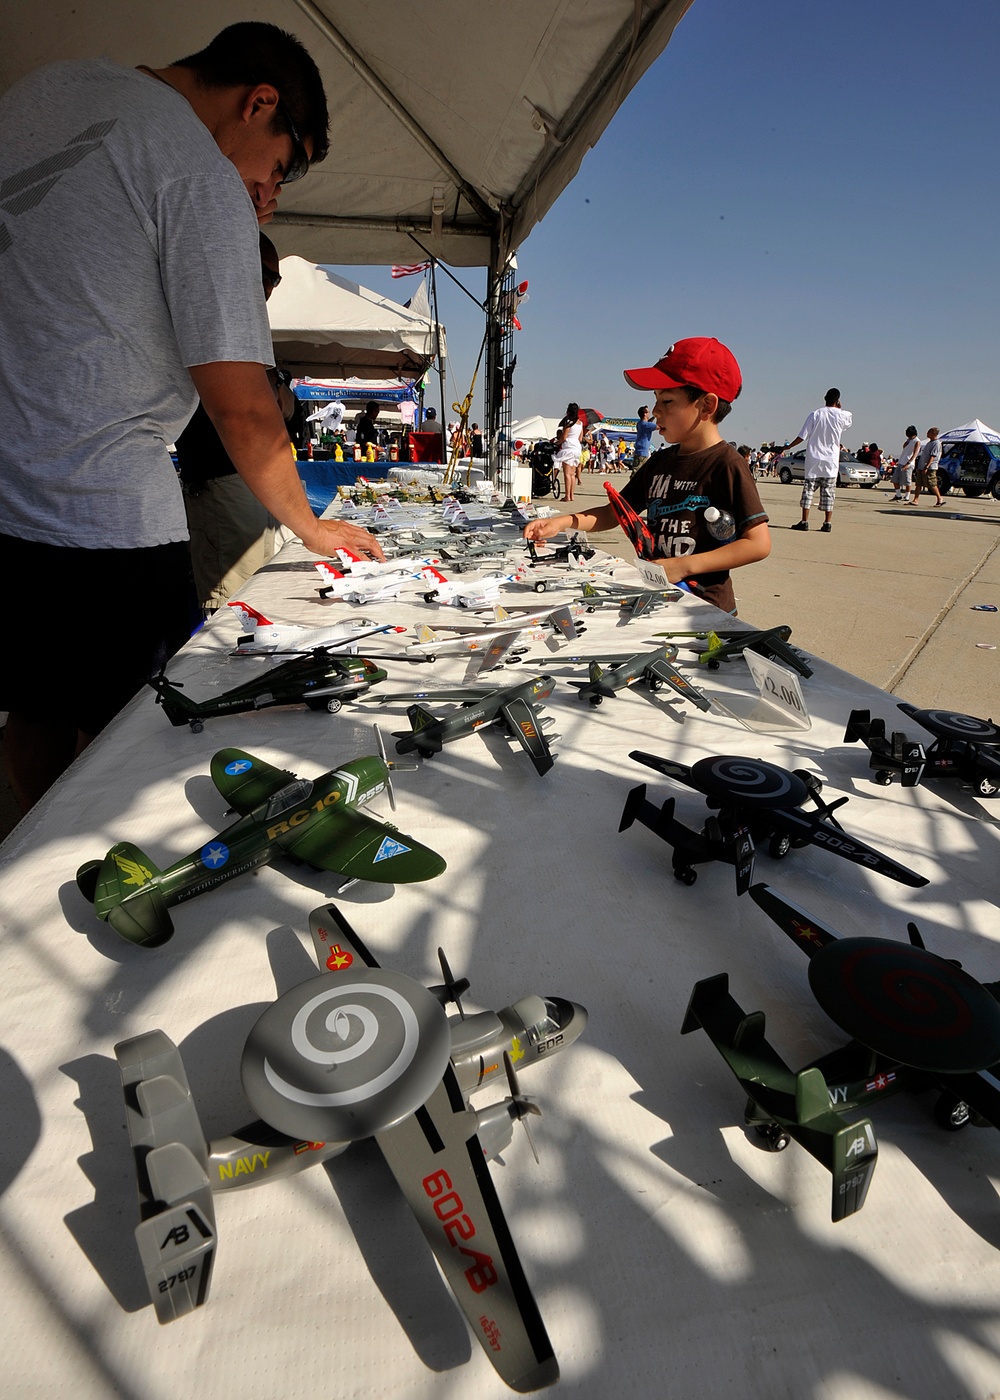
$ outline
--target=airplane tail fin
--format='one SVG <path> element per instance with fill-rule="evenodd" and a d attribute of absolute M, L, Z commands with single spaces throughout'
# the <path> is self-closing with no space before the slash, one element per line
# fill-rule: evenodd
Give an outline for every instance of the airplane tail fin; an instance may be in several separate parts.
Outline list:
<path fill-rule="evenodd" d="M 665 834 L 671 827 L 676 800 L 672 798 L 667 799 L 660 809 L 646 799 L 647 784 L 639 784 L 628 793 L 620 821 L 619 833 L 627 829 L 637 821 L 658 835 L 665 838 Z"/>
<path fill-rule="evenodd" d="M 161 872 L 141 850 L 129 842 L 115 844 L 97 870 L 91 862 L 77 872 L 77 884 L 86 895 L 91 890 L 96 916 L 108 922 L 121 937 L 143 946 L 160 946 L 172 936 L 173 927 L 162 892 L 156 882 Z"/>
<path fill-rule="evenodd" d="M 338 547 L 335 552 L 340 560 L 344 565 L 353 565 L 362 562 L 361 557 L 353 551 L 345 547 Z"/>
<path fill-rule="evenodd" d="M 428 565 L 420 569 L 420 576 L 430 583 L 440 584 L 449 582 L 442 572 L 433 566 Z"/>
<path fill-rule="evenodd" d="M 208 1174 L 209 1150 L 190 1091 L 180 1052 L 162 1031 L 156 1030 L 119 1043 L 115 1048 L 121 1076 L 140 1203 L 141 1222 L 134 1231 L 147 1284 L 159 1321 L 164 1324 L 190 1312 L 207 1301 L 216 1246 L 214 1205 Z"/>
<path fill-rule="evenodd" d="M 508 621 L 510 617 L 509 613 L 499 602 L 494 608 L 494 621 L 499 623 Z"/>
<path fill-rule="evenodd" d="M 832 1173 L 831 1219 L 835 1222 L 859 1211 L 864 1204 L 878 1156 L 878 1148 L 871 1120 L 866 1118 L 848 1124 L 832 1109 L 830 1092 L 822 1072 L 814 1067 L 800 1072 L 796 1077 L 796 1125 L 791 1128 L 792 1136 Z"/>
<path fill-rule="evenodd" d="M 422 644 L 431 643 L 439 640 L 439 637 L 435 630 L 427 624 L 422 623 L 417 626 L 417 641 Z"/>
<path fill-rule="evenodd" d="M 412 732 L 417 733 L 436 722 L 436 717 L 426 708 L 418 704 L 414 704 L 408 708 L 407 712 L 410 722 Z"/>
<path fill-rule="evenodd" d="M 339 579 L 344 577 L 344 574 L 331 563 L 324 560 L 314 561 L 314 566 L 324 579 Z"/>
<path fill-rule="evenodd" d="M 439 733 L 432 728 L 437 724 L 436 716 L 420 704 L 412 704 L 406 711 L 411 728 L 409 733 L 397 736 L 401 742 L 397 744 L 397 752 L 410 752 L 416 750 L 425 756 L 441 752 L 442 744 Z"/>
<path fill-rule="evenodd" d="M 845 731 L 843 742 L 867 742 L 869 738 L 884 739 L 885 735 L 885 724 L 883 720 L 877 718 L 872 720 L 870 710 L 864 709 L 856 709 L 851 711 Z"/>
<path fill-rule="evenodd" d="M 236 612 L 243 628 L 251 631 L 260 626 L 272 625 L 271 621 L 251 605 L 239 600 L 230 600 L 227 605 Z"/>

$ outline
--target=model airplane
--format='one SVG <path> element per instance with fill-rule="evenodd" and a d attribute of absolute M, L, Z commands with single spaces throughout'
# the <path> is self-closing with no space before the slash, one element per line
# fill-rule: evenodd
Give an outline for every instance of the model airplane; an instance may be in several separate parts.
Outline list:
<path fill-rule="evenodd" d="M 923 744 L 907 739 L 905 734 L 894 732 L 886 740 L 884 720 L 872 718 L 869 710 L 852 710 L 845 734 L 845 742 L 863 741 L 871 752 L 870 766 L 878 783 L 888 785 L 894 772 L 900 772 L 902 786 L 916 786 L 926 777 L 955 777 L 971 783 L 980 797 L 996 797 L 1000 791 L 1000 729 L 992 721 L 938 709 L 924 710 L 901 702 L 897 707 L 934 735 L 936 739 L 925 752 Z"/>
<path fill-rule="evenodd" d="M 280 651 L 307 651 L 317 647 L 356 652 L 359 641 L 366 637 L 392 631 L 406 630 L 389 625 L 370 625 L 361 619 L 315 627 L 272 621 L 251 605 L 242 601 L 234 600 L 227 603 L 236 613 L 246 633 L 239 638 L 232 655 L 265 655 Z"/>
<path fill-rule="evenodd" d="M 345 700 L 355 700 L 386 679 L 387 673 L 370 659 L 335 652 L 325 647 L 318 647 L 304 655 L 298 655 L 211 699 L 192 701 L 183 694 L 181 682 L 172 683 L 163 674 L 147 683 L 156 691 L 156 700 L 174 726 L 189 725 L 193 733 L 201 732 L 207 719 L 278 706 L 304 704 L 311 709 L 337 713 Z"/>
<path fill-rule="evenodd" d="M 745 1120 L 769 1150 L 782 1150 L 793 1137 L 832 1173 L 832 1219 L 836 1222 L 862 1209 L 877 1159 L 877 1143 L 870 1118 L 845 1122 L 843 1115 L 861 1113 L 897 1091 L 939 1088 L 935 1117 L 940 1125 L 954 1131 L 975 1118 L 1000 1127 L 1000 983 L 979 984 L 954 961 L 927 952 L 915 924 L 908 924 L 909 944 L 873 937 L 840 938 L 801 908 L 778 895 L 765 884 L 755 884 L 750 896 L 809 958 L 809 984 L 821 1008 L 852 1039 L 797 1073 L 790 1070 L 766 1039 L 764 1013 L 745 1014 L 729 993 L 726 973 L 695 985 L 681 1032 L 704 1028 L 748 1095 Z"/>
<path fill-rule="evenodd" d="M 589 613 L 605 607 L 620 609 L 627 623 L 666 603 L 675 601 L 682 596 L 681 590 L 671 587 L 659 590 L 645 588 L 634 590 L 619 588 L 614 585 L 602 584 L 601 591 L 589 583 L 584 585 L 581 601 Z"/>
<path fill-rule="evenodd" d="M 456 688 L 424 693 L 420 698 L 430 700 L 441 699 L 462 701 L 462 707 L 440 718 L 418 703 L 411 705 L 407 711 L 411 732 L 395 733 L 397 754 L 416 753 L 428 758 L 440 752 L 444 745 L 491 724 L 504 724 L 508 734 L 516 738 L 529 755 L 537 772 L 543 776 L 553 765 L 553 756 L 542 731 L 555 721 L 539 717 L 540 702 L 550 695 L 556 683 L 552 676 L 541 675 L 513 686 L 490 691 L 479 688 Z M 386 700 L 410 697 L 385 696 Z"/>
<path fill-rule="evenodd" d="M 433 602 L 471 609 L 485 606 L 498 598 L 502 584 L 519 581 L 523 575 L 518 571 L 506 574 L 498 573 L 484 575 L 479 579 L 467 584 L 451 581 L 442 573 L 431 565 L 420 569 L 420 576 L 428 586 L 422 594 L 424 602 Z"/>
<path fill-rule="evenodd" d="M 511 654 L 517 641 L 522 638 L 529 640 L 541 640 L 548 634 L 541 628 L 526 630 L 515 627 L 505 631 L 495 628 L 443 637 L 427 624 L 421 624 L 416 628 L 417 640 L 404 647 L 403 654 L 410 658 L 434 662 L 440 656 L 470 653 L 479 660 L 478 671 L 487 672 L 514 658 Z M 522 654 L 529 649 L 525 647 L 518 650 Z"/>
<path fill-rule="evenodd" d="M 804 678 L 812 677 L 813 670 L 800 651 L 787 644 L 792 630 L 786 625 L 762 630 L 746 630 L 724 629 L 702 633 L 674 631 L 656 634 L 672 638 L 691 637 L 705 640 L 704 650 L 697 644 L 694 649 L 698 652 L 698 663 L 717 670 L 721 663 L 736 659 L 746 650 L 752 650 L 793 670 Z"/>
<path fill-rule="evenodd" d="M 333 904 L 314 910 L 309 922 L 320 973 L 287 992 L 261 1015 L 247 1038 L 241 1061 L 241 1083 L 258 1120 L 210 1143 L 204 1134 L 178 1049 L 160 1029 L 116 1045 L 142 1217 L 135 1234 L 149 1292 L 161 1324 L 186 1315 L 208 1300 L 217 1241 L 214 1194 L 283 1179 L 338 1155 L 359 1138 L 375 1137 L 473 1331 L 502 1379 L 520 1393 L 537 1390 L 558 1380 L 558 1365 L 509 1231 L 487 1162 L 510 1144 L 515 1123 L 541 1111 L 520 1090 L 512 1062 L 524 1068 L 569 1047 L 587 1026 L 585 1008 L 563 998 L 529 995 L 499 1011 L 465 1015 L 459 998 L 470 984 L 454 980 L 442 952 L 443 985 L 428 988 L 397 972 L 383 969 Z M 507 1083 L 508 1097 L 476 1111 L 469 1096 L 493 1083 Z M 459 1018 L 445 1014 L 449 1001 L 458 1006 Z"/>
<path fill-rule="evenodd" d="M 117 843 L 102 861 L 88 861 L 77 870 L 77 885 L 96 911 L 124 939 L 143 946 L 160 946 L 174 934 L 169 908 L 286 854 L 346 878 L 342 889 L 360 880 L 388 884 L 419 882 L 435 877 L 447 867 L 442 857 L 414 839 L 359 809 L 384 792 L 395 809 L 389 770 L 406 766 L 386 760 L 377 729 L 380 755 L 354 759 L 313 780 L 301 779 L 237 748 L 222 749 L 212 757 L 210 772 L 215 786 L 240 819 L 200 848 L 161 872 L 140 849 L 128 842 Z"/>
<path fill-rule="evenodd" d="M 574 661 L 585 660 L 589 663 L 589 678 L 586 682 L 570 681 L 571 685 L 578 689 L 581 699 L 588 699 L 591 705 L 600 705 L 605 698 L 611 698 L 620 691 L 636 683 L 643 683 L 651 693 L 665 685 L 704 711 L 710 710 L 711 703 L 706 695 L 671 665 L 677 654 L 677 648 L 667 645 L 652 651 L 626 656 L 600 656 L 589 658 L 568 658 Z"/>
<path fill-rule="evenodd" d="M 395 560 L 376 561 L 363 559 L 353 551 L 341 546 L 334 551 L 343 566 L 352 579 L 376 576 L 386 577 L 399 572 L 403 569 L 418 570 L 421 566 L 438 564 L 441 560 L 435 555 L 426 555 L 422 557 L 407 557 L 405 561 Z"/>
<path fill-rule="evenodd" d="M 737 894 L 744 893 L 751 884 L 755 847 L 766 841 L 769 855 L 782 859 L 791 849 L 814 845 L 912 887 L 923 887 L 929 881 L 856 838 L 849 837 L 832 814 L 849 800 L 845 796 L 828 803 L 821 799 L 822 784 L 816 776 L 804 770 L 788 771 L 763 761 L 739 756 L 718 756 L 701 759 L 691 767 L 641 751 L 632 751 L 629 757 L 704 794 L 717 814 L 709 817 L 700 833 L 675 820 L 673 798 L 658 809 L 646 799 L 646 784 L 634 788 L 627 797 L 619 828 L 622 832 L 637 820 L 673 847 L 672 866 L 676 878 L 689 885 L 696 881 L 695 865 L 717 860 L 736 866 Z M 803 809 L 808 800 L 816 810 Z"/>
<path fill-rule="evenodd" d="M 394 598 L 407 586 L 419 581 L 420 574 L 417 568 L 405 563 L 393 565 L 390 572 L 353 578 L 344 574 L 324 561 L 317 561 L 315 567 L 326 584 L 318 590 L 321 598 L 332 598 L 354 604 L 376 603 Z"/>

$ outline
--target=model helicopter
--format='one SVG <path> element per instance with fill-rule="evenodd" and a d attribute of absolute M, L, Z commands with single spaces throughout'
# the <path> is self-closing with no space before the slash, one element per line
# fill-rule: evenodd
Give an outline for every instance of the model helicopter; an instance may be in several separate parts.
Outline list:
<path fill-rule="evenodd" d="M 642 683 L 652 693 L 665 685 L 704 711 L 710 710 L 711 703 L 706 695 L 671 665 L 677 654 L 677 648 L 668 645 L 649 652 L 639 653 L 629 656 L 600 656 L 589 658 L 566 658 L 573 661 L 587 661 L 589 665 L 589 678 L 586 682 L 572 681 L 568 683 L 577 689 L 581 699 L 588 699 L 591 705 L 597 705 L 633 684 Z"/>
<path fill-rule="evenodd" d="M 903 786 L 916 786 L 926 777 L 956 777 L 972 784 L 980 797 L 994 797 L 1000 793 L 1000 730 L 992 721 L 938 709 L 923 710 L 902 702 L 897 707 L 933 734 L 936 739 L 926 751 L 922 744 L 907 739 L 905 734 L 894 732 L 886 740 L 884 720 L 872 718 L 869 710 L 852 710 L 845 733 L 845 742 L 863 741 L 871 753 L 870 766 L 875 772 L 876 782 L 888 786 L 894 772 L 899 772 Z"/>
<path fill-rule="evenodd" d="M 312 911 L 310 926 L 320 974 L 287 992 L 265 1011 L 248 1035 L 241 1062 L 241 1082 L 258 1120 L 212 1143 L 206 1141 L 179 1051 L 162 1031 L 152 1031 L 116 1045 L 142 1216 L 135 1233 L 149 1292 L 161 1324 L 183 1317 L 208 1300 L 217 1236 L 213 1194 L 279 1180 L 334 1157 L 360 1138 L 375 1137 L 473 1331 L 502 1379 L 516 1391 L 533 1391 L 558 1380 L 558 1365 L 508 1229 L 487 1163 L 510 1143 L 515 1123 L 541 1110 L 521 1093 L 512 1063 L 525 1067 L 568 1047 L 581 1035 L 588 1017 L 583 1007 L 561 998 L 530 995 L 499 1011 L 466 1015 L 459 1000 L 470 984 L 454 980 L 443 952 L 439 953 L 445 984 L 428 988 L 379 964 L 333 904 Z M 479 1111 L 471 1107 L 468 1096 L 497 1081 L 509 1085 L 508 1097 Z M 454 1002 L 460 1017 L 447 1017 L 447 1003 Z"/>
<path fill-rule="evenodd" d="M 927 952 L 915 924 L 908 923 L 909 944 L 873 937 L 840 938 L 801 908 L 779 896 L 765 884 L 755 884 L 750 896 L 809 957 L 809 984 L 821 1008 L 852 1039 L 797 1073 L 791 1071 L 766 1039 L 764 1013 L 745 1014 L 729 992 L 727 974 L 700 981 L 693 990 L 681 1032 L 704 1028 L 749 1096 L 744 1119 L 765 1146 L 778 1152 L 793 1138 L 832 1172 L 832 1220 L 840 1220 L 862 1208 L 877 1160 L 877 1143 L 870 1118 L 845 1123 L 843 1115 L 862 1112 L 895 1092 L 939 1087 L 935 1116 L 940 1125 L 953 1131 L 975 1118 L 1000 1127 L 1000 1003 L 1000 983 L 979 984 L 953 961 Z"/>
<path fill-rule="evenodd" d="M 97 914 L 126 940 L 144 946 L 160 946 L 174 934 L 168 909 L 286 854 L 345 877 L 343 888 L 360 880 L 388 884 L 417 882 L 432 878 L 447 868 L 443 858 L 411 837 L 358 809 L 385 791 L 395 811 L 389 770 L 408 766 L 386 760 L 380 734 L 376 728 L 380 755 L 351 760 L 313 780 L 299 778 L 235 747 L 222 749 L 211 758 L 211 777 L 219 793 L 241 817 L 217 837 L 161 872 L 141 850 L 127 841 L 115 844 L 102 861 L 88 861 L 77 870 L 76 883 Z"/>
<path fill-rule="evenodd" d="M 596 549 L 586 544 L 580 534 L 574 533 L 565 544 L 558 545 L 540 554 L 533 539 L 525 542 L 530 561 L 529 567 L 544 566 L 562 563 L 572 566 L 581 566 L 584 561 L 592 559 L 597 553 Z"/>
<path fill-rule="evenodd" d="M 174 726 L 188 724 L 194 733 L 201 733 L 206 719 L 278 706 L 304 704 L 311 709 L 337 713 L 345 700 L 355 700 L 387 678 L 387 672 L 370 659 L 335 652 L 326 647 L 316 647 L 306 654 L 298 655 L 211 699 L 192 701 L 182 694 L 182 682 L 172 682 L 162 673 L 147 683 L 156 691 L 156 700 Z"/>
<path fill-rule="evenodd" d="M 629 757 L 704 794 L 717 815 L 708 817 L 700 834 L 674 819 L 675 800 L 669 799 L 659 810 L 647 800 L 645 784 L 634 787 L 627 797 L 619 828 L 620 833 L 638 821 L 673 847 L 672 863 L 675 877 L 690 886 L 696 881 L 695 865 L 717 860 L 735 865 L 738 895 L 748 890 L 752 877 L 754 847 L 765 841 L 772 858 L 783 858 L 791 849 L 814 845 L 912 887 L 923 887 L 929 881 L 856 838 L 848 836 L 832 813 L 849 800 L 845 796 L 828 803 L 821 799 L 822 784 L 816 776 L 805 770 L 788 771 L 763 761 L 739 756 L 717 756 L 701 759 L 691 767 L 640 751 L 632 751 Z M 805 802 L 812 801 L 815 810 L 804 810 Z"/>
<path fill-rule="evenodd" d="M 528 754 L 539 776 L 551 770 L 554 758 L 542 730 L 554 722 L 550 717 L 540 718 L 538 702 L 547 698 L 555 687 L 555 678 L 541 675 L 510 687 L 489 691 L 482 688 L 457 688 L 423 693 L 418 699 L 441 699 L 462 701 L 462 707 L 444 716 L 436 716 L 419 703 L 412 704 L 406 712 L 412 729 L 408 732 L 395 733 L 397 754 L 416 753 L 428 758 L 440 752 L 444 745 L 491 724 L 503 724 L 508 734 L 515 737 Z M 385 696 L 386 700 L 411 698 L 407 696 Z"/>

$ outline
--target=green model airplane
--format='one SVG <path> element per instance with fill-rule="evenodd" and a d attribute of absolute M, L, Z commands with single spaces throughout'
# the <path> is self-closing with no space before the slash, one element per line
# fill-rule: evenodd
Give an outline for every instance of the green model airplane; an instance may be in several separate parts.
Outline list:
<path fill-rule="evenodd" d="M 463 707 L 439 718 L 417 702 L 406 710 L 412 731 L 394 734 L 397 752 L 402 754 L 416 752 L 427 758 L 439 753 L 445 744 L 493 723 L 501 723 L 528 753 L 537 772 L 542 776 L 552 768 L 554 759 L 542 731 L 553 723 L 551 717 L 540 719 L 536 709 L 537 702 L 546 699 L 555 687 L 555 679 L 547 675 L 540 675 L 516 685 L 494 690 L 479 688 L 461 688 L 421 693 L 416 699 L 442 699 L 463 701 Z M 386 700 L 411 698 L 407 696 L 386 696 Z"/>
<path fill-rule="evenodd" d="M 630 655 L 604 655 L 588 658 L 580 657 L 566 658 L 570 661 L 589 662 L 589 677 L 586 682 L 574 681 L 568 682 L 578 690 L 581 699 L 587 698 L 591 705 L 600 705 L 605 698 L 612 698 L 618 692 L 641 681 L 651 693 L 665 685 L 703 711 L 710 711 L 711 703 L 706 695 L 671 664 L 677 656 L 677 648 L 669 644 L 652 651 Z"/>
<path fill-rule="evenodd" d="M 345 700 L 355 699 L 387 678 L 387 673 L 370 659 L 337 653 L 325 647 L 317 647 L 269 670 L 219 696 L 199 702 L 189 700 L 181 691 L 181 687 L 161 675 L 149 683 L 157 692 L 157 700 L 174 726 L 189 724 L 194 733 L 201 732 L 205 720 L 226 714 L 246 712 L 274 706 L 304 704 L 313 709 L 337 713 Z"/>
<path fill-rule="evenodd" d="M 347 878 L 344 887 L 362 879 L 377 883 L 410 883 L 430 879 L 446 869 L 445 859 L 410 837 L 358 809 L 385 791 L 394 810 L 389 769 L 410 766 L 389 762 L 383 753 L 352 760 L 314 780 L 299 778 L 237 748 L 225 748 L 213 755 L 210 773 L 218 791 L 241 818 L 208 843 L 161 872 L 139 848 L 125 841 L 115 845 L 102 861 L 88 861 L 77 870 L 76 882 L 99 916 L 128 941 L 144 946 L 159 946 L 170 939 L 174 928 L 167 909 L 286 854 Z"/>
<path fill-rule="evenodd" d="M 744 650 L 752 650 L 793 670 L 804 678 L 812 677 L 813 670 L 800 651 L 788 644 L 792 629 L 787 624 L 762 630 L 722 629 L 707 632 L 677 631 L 662 632 L 655 635 L 671 638 L 687 637 L 705 641 L 706 645 L 704 650 L 697 646 L 699 664 L 716 670 L 721 663 L 742 655 Z"/>

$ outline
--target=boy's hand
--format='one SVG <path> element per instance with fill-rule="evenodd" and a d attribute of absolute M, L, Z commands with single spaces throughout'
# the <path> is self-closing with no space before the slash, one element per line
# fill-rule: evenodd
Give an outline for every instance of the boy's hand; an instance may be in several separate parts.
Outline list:
<path fill-rule="evenodd" d="M 523 538 L 527 540 L 540 541 L 550 538 L 557 534 L 563 526 L 559 524 L 560 517 L 551 517 L 547 518 L 537 518 L 528 522 L 523 531 Z"/>
<path fill-rule="evenodd" d="M 668 582 L 675 584 L 682 582 L 688 577 L 688 569 L 684 557 L 673 557 L 669 558 L 659 558 L 653 561 L 663 569 Z"/>

